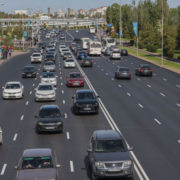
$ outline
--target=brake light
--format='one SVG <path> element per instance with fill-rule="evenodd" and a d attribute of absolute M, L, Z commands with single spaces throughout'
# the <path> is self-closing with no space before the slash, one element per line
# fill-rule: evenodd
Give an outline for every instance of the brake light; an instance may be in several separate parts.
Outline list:
<path fill-rule="evenodd" d="M 140 69 L 141 72 L 145 70 L 141 69 Z"/>
<path fill-rule="evenodd" d="M 129 72 L 130 75 L 133 73 Z"/>
<path fill-rule="evenodd" d="M 152 72 L 152 69 L 150 69 L 148 70 Z"/>
<path fill-rule="evenodd" d="M 118 75 L 120 75 L 120 72 L 118 72 Z"/>

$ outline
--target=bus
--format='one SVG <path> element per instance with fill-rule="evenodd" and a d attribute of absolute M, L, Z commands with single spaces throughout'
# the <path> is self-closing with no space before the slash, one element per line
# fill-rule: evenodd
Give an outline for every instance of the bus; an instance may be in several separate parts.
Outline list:
<path fill-rule="evenodd" d="M 102 40 L 103 46 L 109 47 L 117 45 L 116 44 L 116 42 L 114 38 L 103 38 Z"/>
<path fill-rule="evenodd" d="M 95 34 L 96 32 L 96 31 L 95 27 L 90 27 L 89 31 L 90 29 L 90 34 Z"/>
<path fill-rule="evenodd" d="M 81 41 L 82 49 L 87 50 L 88 48 L 88 44 L 90 40 L 89 38 L 81 38 Z"/>
<path fill-rule="evenodd" d="M 96 55 L 100 56 L 101 54 L 102 47 L 101 42 L 97 41 L 90 41 L 88 44 L 89 48 L 88 46 L 88 54 L 89 56 Z"/>

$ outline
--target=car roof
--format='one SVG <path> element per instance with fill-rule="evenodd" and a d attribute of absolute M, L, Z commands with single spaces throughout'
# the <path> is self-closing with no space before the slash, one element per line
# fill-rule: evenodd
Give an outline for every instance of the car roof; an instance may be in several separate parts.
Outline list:
<path fill-rule="evenodd" d="M 84 89 L 80 90 L 77 90 L 76 93 L 93 93 L 93 90 L 89 89 Z"/>
<path fill-rule="evenodd" d="M 21 82 L 17 81 L 11 81 L 9 82 L 5 83 L 7 84 L 21 84 Z"/>
<path fill-rule="evenodd" d="M 96 130 L 98 131 L 94 131 L 95 135 L 97 140 L 118 140 L 122 139 L 122 135 L 118 132 L 114 130 Z"/>
<path fill-rule="evenodd" d="M 40 110 L 45 109 L 59 109 L 59 106 L 57 105 L 42 105 L 40 109 Z"/>
<path fill-rule="evenodd" d="M 36 149 L 28 149 L 24 150 L 23 157 L 34 157 L 47 156 L 51 156 L 52 154 L 52 150 L 49 148 L 40 148 Z"/>

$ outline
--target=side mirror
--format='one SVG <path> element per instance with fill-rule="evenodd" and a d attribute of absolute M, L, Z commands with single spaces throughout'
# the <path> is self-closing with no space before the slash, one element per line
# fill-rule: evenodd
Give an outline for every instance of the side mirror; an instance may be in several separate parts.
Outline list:
<path fill-rule="evenodd" d="M 3 85 L 2 89 L 6 88 L 4 87 Z"/>
<path fill-rule="evenodd" d="M 35 114 L 34 118 L 38 118 L 37 114 L 36 116 Z"/>
<path fill-rule="evenodd" d="M 134 147 L 130 147 L 129 146 L 128 151 L 133 151 L 134 149 Z"/>
<path fill-rule="evenodd" d="M 86 151 L 88 152 L 92 152 L 92 149 L 90 148 Z"/>
<path fill-rule="evenodd" d="M 57 163 L 56 168 L 60 168 L 61 166 L 62 165 L 58 164 Z"/>
<path fill-rule="evenodd" d="M 74 97 L 73 95 L 72 99 L 76 98 Z"/>
<path fill-rule="evenodd" d="M 58 76 L 55 77 L 58 78 Z"/>
<path fill-rule="evenodd" d="M 100 96 L 98 95 L 95 97 L 100 98 Z"/>
<path fill-rule="evenodd" d="M 14 166 L 15 169 L 19 169 L 18 168 L 17 164 L 16 166 Z"/>

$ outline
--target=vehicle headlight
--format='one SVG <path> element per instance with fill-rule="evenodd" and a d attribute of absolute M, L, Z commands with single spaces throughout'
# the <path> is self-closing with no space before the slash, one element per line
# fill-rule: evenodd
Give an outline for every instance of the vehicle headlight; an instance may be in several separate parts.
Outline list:
<path fill-rule="evenodd" d="M 44 125 L 44 123 L 40 122 L 38 122 L 38 125 Z"/>
<path fill-rule="evenodd" d="M 95 164 L 96 168 L 100 169 L 104 169 L 105 167 L 104 163 L 102 162 L 95 162 Z"/>
<path fill-rule="evenodd" d="M 77 106 L 80 106 L 80 104 L 78 103 L 74 104 Z"/>
<path fill-rule="evenodd" d="M 62 124 L 62 122 L 58 122 L 55 124 L 60 125 Z"/>
<path fill-rule="evenodd" d="M 132 162 L 131 160 L 126 160 L 128 161 L 124 161 L 123 164 L 124 167 L 128 167 L 131 166 Z"/>
<path fill-rule="evenodd" d="M 99 106 L 98 105 L 97 101 L 96 103 L 94 103 L 95 106 Z"/>
<path fill-rule="evenodd" d="M 53 92 L 51 93 L 47 94 L 49 95 L 55 95 L 55 93 Z"/>

